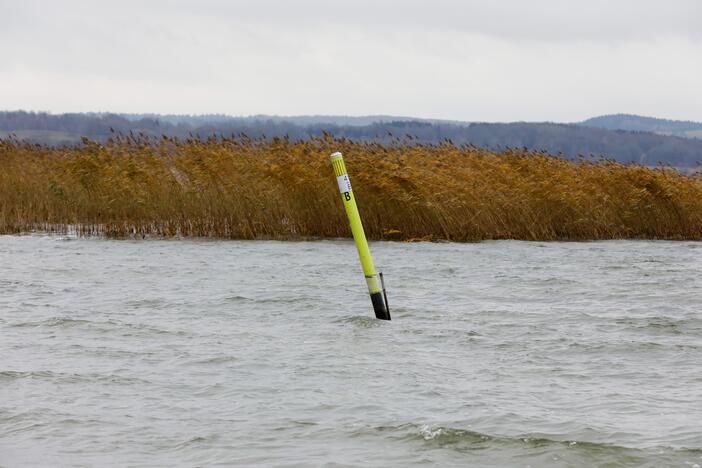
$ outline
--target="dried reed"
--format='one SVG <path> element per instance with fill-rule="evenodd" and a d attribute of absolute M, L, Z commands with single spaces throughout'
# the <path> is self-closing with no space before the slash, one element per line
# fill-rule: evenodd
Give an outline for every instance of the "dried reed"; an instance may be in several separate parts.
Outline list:
<path fill-rule="evenodd" d="M 485 239 L 568 240 L 627 238 L 672 239 L 702 239 L 702 177 L 683 175 L 666 168 L 652 169 L 606 161 L 568 161 L 537 152 L 510 149 L 498 154 L 474 147 L 445 144 L 434 146 L 400 144 L 389 146 L 323 138 L 296 143 L 281 139 L 251 141 L 245 137 L 179 141 L 165 138 L 157 142 L 131 137 L 118 137 L 103 145 L 85 140 L 83 147 L 57 148 L 25 144 L 12 140 L 0 140 L 0 233 L 39 231 L 65 232 L 74 228 L 80 235 L 131 236 L 196 236 L 244 239 L 272 238 L 281 239 L 348 237 L 350 233 L 328 158 L 331 151 L 343 151 L 369 239 L 477 240 Z"/>

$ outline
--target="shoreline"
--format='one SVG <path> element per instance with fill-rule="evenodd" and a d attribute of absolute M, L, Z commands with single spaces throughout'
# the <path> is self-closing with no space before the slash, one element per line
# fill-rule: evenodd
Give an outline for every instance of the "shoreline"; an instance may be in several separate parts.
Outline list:
<path fill-rule="evenodd" d="M 79 234 L 74 230 L 63 231 L 57 230 L 36 230 L 17 232 L 0 232 L 0 236 L 17 237 L 63 237 L 78 240 L 140 241 L 188 241 L 239 242 L 243 241 L 250 242 L 312 243 L 317 242 L 346 242 L 353 243 L 353 237 L 320 237 L 316 236 L 300 237 L 273 237 L 241 238 L 194 236 L 155 236 L 151 234 L 115 237 L 102 234 Z M 488 238 L 472 240 L 424 239 L 367 239 L 373 243 L 424 244 L 474 244 L 490 242 L 558 243 L 585 243 L 626 241 L 639 242 L 665 242 L 678 243 L 683 242 L 702 243 L 702 238 L 669 238 L 625 237 L 613 237 L 611 238 L 583 239 L 530 239 L 508 238 Z"/>

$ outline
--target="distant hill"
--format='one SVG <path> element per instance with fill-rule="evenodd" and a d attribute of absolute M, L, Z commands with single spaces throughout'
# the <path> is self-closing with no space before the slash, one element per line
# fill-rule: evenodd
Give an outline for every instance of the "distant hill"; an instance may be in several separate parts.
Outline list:
<path fill-rule="evenodd" d="M 661 164 L 682 168 L 693 168 L 702 164 L 702 140 L 640 131 L 615 130 L 582 124 L 534 123 L 475 123 L 376 116 L 359 117 L 317 116 L 284 117 L 270 116 L 234 117 L 221 115 L 199 116 L 165 116 L 154 114 L 53 114 L 17 111 L 13 112 L 0 112 L 0 138 L 12 134 L 24 141 L 55 145 L 79 144 L 83 136 L 100 142 L 119 134 L 132 134 L 158 138 L 164 135 L 179 138 L 206 138 L 213 135 L 224 136 L 244 134 L 252 138 L 288 137 L 295 140 L 330 134 L 336 137 L 377 142 L 386 145 L 402 140 L 425 144 L 438 144 L 448 139 L 456 145 L 468 144 L 497 150 L 508 147 L 522 147 L 561 155 L 567 158 L 601 156 L 612 158 L 624 163 L 632 162 L 650 166 Z"/>
<path fill-rule="evenodd" d="M 325 124 L 332 124 L 340 126 L 365 126 L 377 123 L 396 122 L 411 122 L 446 123 L 469 126 L 470 122 L 457 121 L 440 119 L 429 119 L 400 116 L 378 115 L 356 116 L 321 115 L 282 116 L 261 114 L 249 116 L 234 117 L 222 114 L 196 115 L 170 115 L 148 114 L 118 114 L 121 116 L 133 121 L 147 118 L 175 124 L 185 123 L 196 126 L 225 123 L 239 123 L 244 124 L 254 122 L 268 121 L 279 123 L 292 123 L 303 126 Z M 87 114 L 91 115 L 102 116 L 109 114 Z"/>
<path fill-rule="evenodd" d="M 683 121 L 662 119 L 626 114 L 615 114 L 596 117 L 580 122 L 579 125 L 615 130 L 622 130 L 642 132 L 650 132 L 665 135 L 671 135 L 688 138 L 697 138 L 702 139 L 702 122 Z"/>

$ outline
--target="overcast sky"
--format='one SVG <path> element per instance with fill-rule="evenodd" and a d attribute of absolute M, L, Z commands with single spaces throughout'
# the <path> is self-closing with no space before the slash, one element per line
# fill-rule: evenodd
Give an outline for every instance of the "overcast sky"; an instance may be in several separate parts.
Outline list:
<path fill-rule="evenodd" d="M 576 121 L 600 114 L 624 112 L 678 119 L 702 121 L 702 0 L 405 0 L 401 1 L 341 0 L 221 0 L 65 1 L 0 0 L 0 110 L 26 109 L 59 112 L 85 111 L 307 115 L 311 114 L 362 115 L 383 114 L 478 121 Z"/>

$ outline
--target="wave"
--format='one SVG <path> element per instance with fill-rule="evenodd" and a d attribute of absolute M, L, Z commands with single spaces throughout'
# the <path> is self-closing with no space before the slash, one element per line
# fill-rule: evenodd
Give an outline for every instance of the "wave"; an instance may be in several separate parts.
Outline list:
<path fill-rule="evenodd" d="M 667 331 L 673 334 L 683 334 L 687 331 L 697 331 L 702 330 L 702 319 L 696 317 L 692 318 L 676 318 L 664 316 L 650 316 L 652 317 L 622 318 L 615 320 L 615 323 L 634 329 L 652 329 L 656 330 Z"/>
<path fill-rule="evenodd" d="M 361 328 L 373 328 L 381 326 L 381 321 L 375 318 L 368 316 L 354 315 L 356 316 L 351 316 L 339 318 L 332 321 L 335 323 L 340 323 L 349 324 L 357 326 Z"/>
<path fill-rule="evenodd" d="M 68 328 L 78 326 L 88 325 L 94 323 L 88 320 L 74 319 L 67 317 L 53 317 L 46 319 L 37 321 L 16 323 L 9 326 L 17 328 L 34 327 L 63 327 Z"/>
<path fill-rule="evenodd" d="M 457 452 L 488 455 L 493 460 L 497 458 L 511 458 L 515 461 L 531 458 L 539 458 L 552 464 L 552 460 L 568 460 L 582 466 L 592 466 L 612 463 L 617 466 L 659 466 L 688 461 L 692 464 L 701 462 L 702 448 L 687 448 L 659 447 L 637 448 L 607 443 L 563 438 L 554 435 L 534 434 L 526 434 L 514 436 L 493 435 L 471 430 L 434 425 L 408 423 L 394 426 L 380 426 L 372 428 L 371 432 L 376 436 L 381 435 L 390 440 L 408 443 L 426 449 L 443 449 Z"/>
<path fill-rule="evenodd" d="M 147 380 L 135 377 L 121 376 L 113 374 L 87 373 L 88 374 L 67 373 L 55 372 L 46 370 L 36 371 L 21 371 L 5 370 L 0 372 L 0 382 L 5 381 L 11 381 L 23 379 L 32 379 L 49 380 L 58 383 L 66 384 L 75 383 L 98 383 L 110 385 L 112 384 L 123 385 L 146 384 L 151 383 Z"/>
<path fill-rule="evenodd" d="M 272 298 L 262 297 L 264 298 L 253 298 L 241 295 L 233 295 L 222 298 L 221 302 L 227 304 L 245 303 L 266 304 L 292 304 L 300 302 L 300 298 L 296 297 Z"/>
<path fill-rule="evenodd" d="M 100 332 L 115 332 L 124 335 L 130 335 L 134 333 L 146 334 L 169 335 L 183 336 L 189 334 L 185 331 L 181 330 L 170 330 L 159 328 L 144 324 L 124 322 L 110 319 L 101 321 L 96 321 L 81 319 L 75 319 L 68 317 L 53 317 L 42 320 L 9 324 L 9 326 L 15 328 L 36 328 L 40 327 L 59 328 L 87 327 L 96 329 Z"/>

